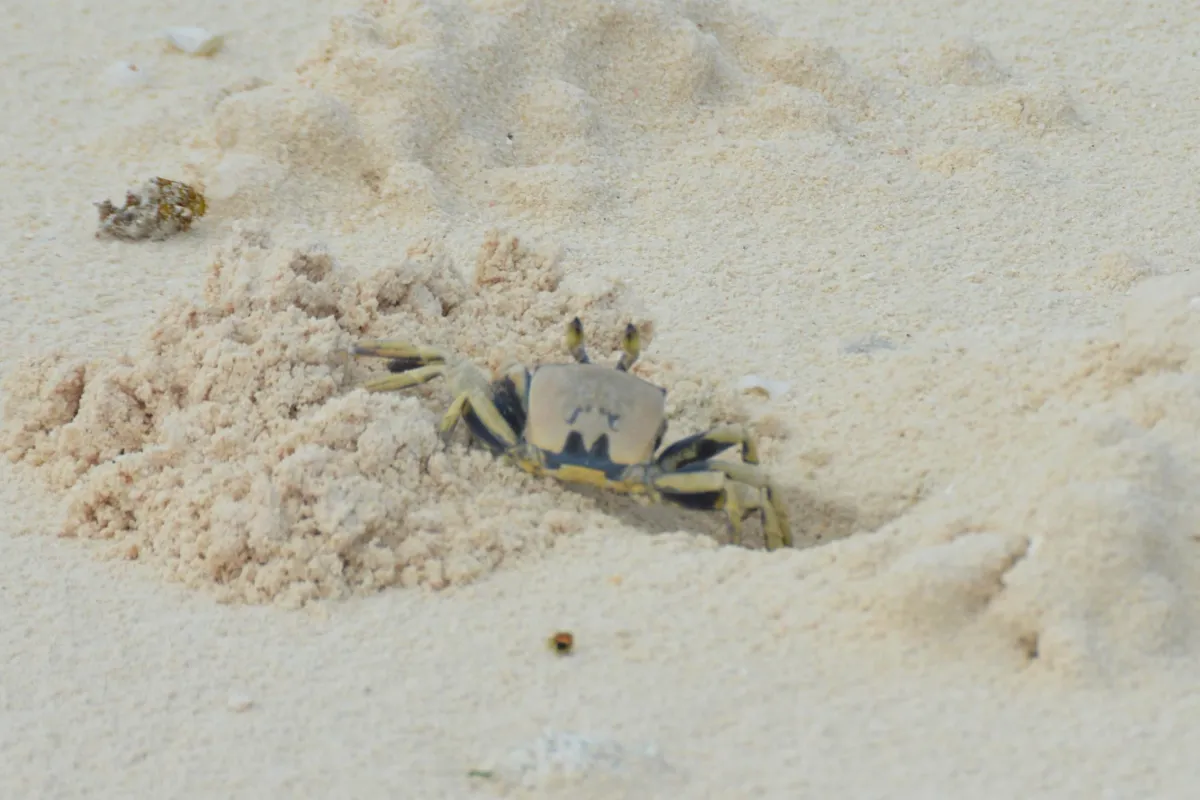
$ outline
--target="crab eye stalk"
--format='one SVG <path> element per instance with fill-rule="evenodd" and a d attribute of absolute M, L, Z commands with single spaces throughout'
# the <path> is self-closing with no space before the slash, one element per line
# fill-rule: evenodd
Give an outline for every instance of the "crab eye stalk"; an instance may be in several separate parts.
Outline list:
<path fill-rule="evenodd" d="M 584 364 L 591 363 L 585 348 L 584 332 L 582 324 L 579 318 L 575 316 L 567 326 L 567 336 L 566 338 L 567 348 L 570 353 L 577 362 Z"/>
<path fill-rule="evenodd" d="M 641 345 L 639 332 L 636 326 L 631 323 L 626 326 L 622 341 L 623 352 L 616 368 L 621 371 L 628 371 L 637 360 L 640 354 Z"/>

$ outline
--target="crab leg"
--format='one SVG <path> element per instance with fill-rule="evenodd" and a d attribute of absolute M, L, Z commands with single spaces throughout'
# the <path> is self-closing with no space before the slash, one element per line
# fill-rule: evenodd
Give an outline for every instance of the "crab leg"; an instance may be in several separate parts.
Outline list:
<path fill-rule="evenodd" d="M 459 406 L 459 414 L 469 422 L 473 434 L 484 442 L 497 454 L 507 453 L 518 444 L 519 438 L 488 393 L 476 390 L 469 390 L 460 394 L 443 419 L 444 426 L 455 407 Z"/>
<path fill-rule="evenodd" d="M 380 357 L 411 366 L 393 368 L 389 365 L 391 371 L 398 372 L 428 364 L 445 363 L 450 360 L 448 354 L 441 349 L 416 345 L 406 341 L 381 339 L 382 340 L 362 340 L 352 347 L 352 353 L 357 356 Z"/>
<path fill-rule="evenodd" d="M 668 472 L 684 468 L 693 463 L 709 459 L 735 445 L 740 445 L 742 460 L 748 464 L 758 464 L 757 448 L 754 441 L 742 425 L 721 425 L 706 432 L 686 437 L 665 448 L 656 460 L 659 466 Z"/>
<path fill-rule="evenodd" d="M 666 473 L 653 479 L 652 486 L 664 500 L 689 508 L 725 511 L 733 528 L 735 544 L 740 544 L 743 518 L 756 511 L 761 512 L 768 550 L 791 546 L 792 540 L 785 513 L 777 501 L 774 489 L 764 475 L 752 466 L 731 462 L 709 461 L 702 465 L 695 465 L 685 471 Z"/>
<path fill-rule="evenodd" d="M 446 372 L 446 366 L 439 364 L 435 364 L 408 370 L 397 374 L 391 374 L 365 382 L 362 387 L 370 392 L 376 392 L 395 391 L 426 383 L 433 379 L 442 375 Z"/>
<path fill-rule="evenodd" d="M 449 438 L 457 424 L 462 418 L 467 408 L 470 397 L 469 393 L 464 392 L 456 397 L 443 416 L 439 424 L 438 429 L 439 434 L 444 440 Z"/>
<path fill-rule="evenodd" d="M 778 497 L 778 492 L 767 474 L 754 463 L 741 463 L 719 460 L 711 460 L 704 463 L 708 468 L 718 470 L 740 487 L 755 490 L 756 502 L 750 510 L 760 508 L 764 516 L 764 527 L 767 538 L 768 549 L 792 545 L 792 538 L 786 513 Z"/>

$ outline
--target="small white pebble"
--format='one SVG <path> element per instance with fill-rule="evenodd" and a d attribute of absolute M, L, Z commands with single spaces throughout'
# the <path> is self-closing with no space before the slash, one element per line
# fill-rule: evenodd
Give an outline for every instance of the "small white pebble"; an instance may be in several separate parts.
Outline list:
<path fill-rule="evenodd" d="M 186 26 L 166 28 L 163 32 L 163 36 L 172 47 L 192 55 L 207 56 L 214 54 L 222 47 L 225 38 L 221 35 L 212 33 L 203 28 Z"/>
<path fill-rule="evenodd" d="M 239 712 L 245 712 L 253 706 L 253 699 L 244 693 L 234 692 L 229 695 L 227 702 L 227 706 L 230 711 Z"/>
<path fill-rule="evenodd" d="M 125 87 L 134 87 L 143 85 L 147 83 L 148 77 L 145 71 L 134 63 L 125 61 L 118 61 L 108 67 L 105 71 L 105 78 L 111 85 Z"/>
<path fill-rule="evenodd" d="M 547 730 L 542 736 L 525 746 L 516 748 L 504 755 L 495 755 L 467 773 L 472 777 L 489 780 L 508 790 L 577 787 L 586 782 L 600 782 L 596 785 L 614 788 L 622 783 L 627 790 L 633 786 L 646 787 L 647 783 L 669 777 L 672 769 L 653 742 L 630 748 L 609 737 Z M 620 793 L 628 797 L 628 791 Z"/>

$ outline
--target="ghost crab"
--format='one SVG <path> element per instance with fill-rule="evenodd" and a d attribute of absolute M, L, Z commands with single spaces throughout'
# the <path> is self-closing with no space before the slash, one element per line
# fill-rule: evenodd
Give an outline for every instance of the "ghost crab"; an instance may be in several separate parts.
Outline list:
<path fill-rule="evenodd" d="M 682 438 L 658 452 L 667 428 L 665 409 L 666 390 L 629 372 L 641 352 L 639 331 L 629 324 L 623 334 L 621 357 L 613 369 L 592 363 L 585 348 L 582 323 L 576 317 L 567 326 L 566 345 L 575 362 L 511 366 L 491 380 L 476 364 L 440 349 L 398 340 L 363 340 L 352 347 L 353 355 L 386 358 L 389 374 L 366 382 L 362 388 L 372 392 L 402 390 L 445 376 L 454 399 L 439 423 L 439 434 L 447 438 L 461 419 L 474 437 L 498 456 L 504 456 L 529 473 L 697 509 L 725 511 L 739 545 L 744 518 L 756 512 L 761 515 L 768 550 L 792 545 L 787 518 L 770 479 L 759 466 L 756 446 L 743 426 L 728 424 Z M 732 446 L 740 446 L 742 462 L 714 458 Z"/>

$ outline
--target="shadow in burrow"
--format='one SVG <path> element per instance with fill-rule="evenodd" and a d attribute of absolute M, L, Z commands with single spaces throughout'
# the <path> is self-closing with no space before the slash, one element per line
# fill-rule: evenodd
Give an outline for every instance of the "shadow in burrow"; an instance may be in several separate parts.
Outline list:
<path fill-rule="evenodd" d="M 654 503 L 633 497 L 592 487 L 570 485 L 569 489 L 594 500 L 598 510 L 619 520 L 625 524 L 651 534 L 662 534 L 683 531 L 698 533 L 710 536 L 723 545 L 732 543 L 733 531 L 724 511 L 696 511 L 665 503 Z M 777 489 L 789 520 L 795 549 L 803 549 L 834 541 L 877 526 L 877 521 L 863 519 L 856 507 L 844 502 L 816 495 L 800 487 L 784 486 Z M 744 521 L 742 528 L 742 546 L 759 549 L 766 547 L 760 515 L 753 514 Z"/>

